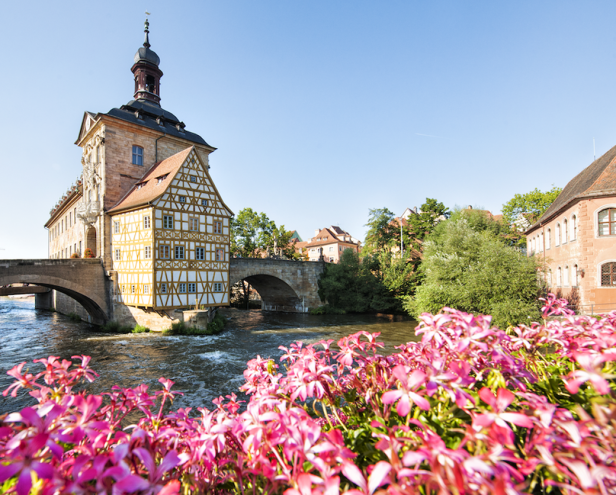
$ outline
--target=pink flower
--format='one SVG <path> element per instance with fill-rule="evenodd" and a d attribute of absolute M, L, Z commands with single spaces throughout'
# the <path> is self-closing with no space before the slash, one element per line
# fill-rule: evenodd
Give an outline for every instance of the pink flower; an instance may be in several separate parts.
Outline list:
<path fill-rule="evenodd" d="M 603 395 L 610 393 L 610 387 L 607 378 L 613 378 L 613 375 L 603 373 L 601 364 L 610 358 L 606 359 L 606 355 L 592 355 L 588 353 L 572 352 L 573 359 L 581 366 L 582 370 L 576 370 L 569 373 L 568 377 L 573 378 L 569 381 L 565 381 L 565 386 L 570 393 L 575 394 L 578 392 L 580 386 L 587 381 L 590 381 L 597 392 Z"/>
<path fill-rule="evenodd" d="M 414 370 L 409 376 L 408 371 L 411 369 L 402 365 L 397 365 L 393 370 L 394 376 L 398 379 L 399 385 L 399 389 L 386 392 L 383 394 L 381 399 L 384 404 L 391 404 L 398 401 L 396 408 L 397 413 L 401 416 L 407 416 L 411 409 L 412 402 L 422 409 L 426 411 L 430 409 L 430 404 L 426 399 L 414 391 L 422 385 L 424 385 L 426 380 L 426 374 L 419 370 Z"/>
<path fill-rule="evenodd" d="M 488 387 L 483 387 L 479 392 L 480 398 L 492 408 L 493 412 L 489 412 L 476 415 L 473 419 L 473 428 L 478 431 L 485 427 L 489 427 L 495 424 L 497 436 L 501 438 L 504 436 L 508 444 L 513 441 L 513 433 L 507 423 L 511 423 L 521 427 L 532 428 L 534 425 L 533 421 L 526 415 L 519 413 L 512 413 L 504 412 L 507 407 L 512 403 L 515 398 L 513 393 L 504 388 L 499 388 L 496 398 Z"/>

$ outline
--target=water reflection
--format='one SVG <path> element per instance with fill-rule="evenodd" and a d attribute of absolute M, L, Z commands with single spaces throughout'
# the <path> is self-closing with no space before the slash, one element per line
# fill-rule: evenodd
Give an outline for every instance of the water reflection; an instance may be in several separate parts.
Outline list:
<path fill-rule="evenodd" d="M 186 394 L 175 402 L 174 407 L 211 407 L 211 399 L 236 391 L 243 382 L 243 373 L 246 362 L 256 356 L 278 358 L 281 354 L 279 346 L 287 346 L 297 339 L 309 344 L 324 339 L 337 339 L 359 331 L 381 332 L 381 339 L 385 344 L 384 353 L 393 352 L 395 346 L 413 339 L 416 322 L 409 319 L 391 322 L 388 316 L 360 315 L 335 315 L 319 316 L 227 309 L 222 312 L 230 318 L 226 331 L 219 335 L 206 337 L 184 336 L 165 337 L 154 334 L 139 334 L 117 335 L 95 332 L 88 324 L 76 322 L 56 313 L 35 310 L 33 299 L 13 299 L 0 297 L 0 390 L 4 390 L 13 380 L 4 373 L 16 364 L 53 355 L 65 358 L 83 354 L 92 356 L 91 365 L 101 376 L 87 388 L 94 393 L 106 391 L 114 384 L 127 387 L 145 383 L 156 389 L 160 387 L 157 381 L 162 375 L 176 382 L 175 389 Z M 16 399 L 0 397 L 0 413 L 9 412 L 33 403 L 32 397 L 22 393 Z"/>

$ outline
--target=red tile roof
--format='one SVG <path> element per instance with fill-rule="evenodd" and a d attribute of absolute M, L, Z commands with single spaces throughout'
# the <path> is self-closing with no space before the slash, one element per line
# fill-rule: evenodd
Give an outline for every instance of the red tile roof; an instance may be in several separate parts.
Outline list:
<path fill-rule="evenodd" d="M 108 212 L 111 213 L 148 204 L 162 195 L 168 188 L 180 167 L 181 167 L 194 147 L 192 146 L 156 164 L 140 179 L 120 202 Z M 159 184 L 158 178 L 163 178 Z"/>

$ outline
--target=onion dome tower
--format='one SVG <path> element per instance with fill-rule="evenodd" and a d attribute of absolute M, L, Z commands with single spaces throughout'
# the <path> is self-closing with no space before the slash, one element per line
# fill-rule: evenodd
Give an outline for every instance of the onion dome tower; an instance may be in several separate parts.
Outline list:
<path fill-rule="evenodd" d="M 135 100 L 146 100 L 160 106 L 160 78 L 164 75 L 159 67 L 160 59 L 156 53 L 150 49 L 149 36 L 149 22 L 146 18 L 145 25 L 145 40 L 142 47 L 140 47 L 134 57 L 134 64 L 131 69 L 134 75 L 135 85 L 135 91 L 134 96 Z"/>

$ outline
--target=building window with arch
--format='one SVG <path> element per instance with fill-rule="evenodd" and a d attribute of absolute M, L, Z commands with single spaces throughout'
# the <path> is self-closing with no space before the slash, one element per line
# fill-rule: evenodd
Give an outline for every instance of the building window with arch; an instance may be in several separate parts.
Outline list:
<path fill-rule="evenodd" d="M 540 237 L 540 251 L 543 252 L 544 248 L 544 234 L 545 233 L 541 232 Z"/>
<path fill-rule="evenodd" d="M 572 232 L 571 239 L 572 241 L 577 239 L 577 217 L 578 216 L 574 215 L 572 217 Z"/>
<path fill-rule="evenodd" d="M 547 230 L 546 245 L 546 249 L 550 249 L 551 247 L 551 229 L 549 229 Z"/>
<path fill-rule="evenodd" d="M 559 222 L 556 227 L 556 236 L 555 245 L 558 246 L 560 245 L 561 237 L 561 226 Z"/>
<path fill-rule="evenodd" d="M 557 285 L 559 288 L 562 284 L 562 271 L 561 267 L 558 267 L 557 270 Z"/>
<path fill-rule="evenodd" d="M 567 243 L 568 241 L 568 220 L 566 219 L 564 219 L 563 224 L 562 243 L 563 244 Z"/>
<path fill-rule="evenodd" d="M 603 210 L 598 213 L 598 235 L 601 236 L 616 235 L 616 208 L 608 208 Z"/>
<path fill-rule="evenodd" d="M 577 287 L 579 284 L 579 279 L 578 266 L 577 264 L 573 266 L 572 277 L 572 286 Z"/>
<path fill-rule="evenodd" d="M 139 146 L 133 145 L 132 148 L 132 164 L 143 166 L 143 162 L 144 152 L 143 148 Z"/>
<path fill-rule="evenodd" d="M 553 282 L 553 277 L 552 270 L 550 269 L 548 269 L 548 281 L 547 279 L 548 287 L 550 287 L 551 289 Z"/>
<path fill-rule="evenodd" d="M 612 287 L 616 286 L 616 262 L 608 262 L 601 265 L 601 287 Z"/>

